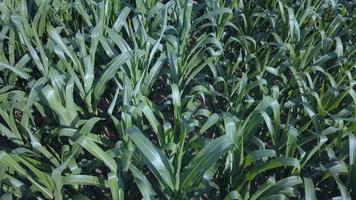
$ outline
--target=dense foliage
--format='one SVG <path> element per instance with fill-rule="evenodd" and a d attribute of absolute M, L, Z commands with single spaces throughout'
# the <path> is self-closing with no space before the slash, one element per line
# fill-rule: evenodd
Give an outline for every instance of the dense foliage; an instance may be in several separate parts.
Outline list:
<path fill-rule="evenodd" d="M 245 200 L 268 199 L 336 199 L 352 200 L 356 193 L 356 1 L 337 0 L 174 0 L 166 1 L 150 0 L 104 1 L 58 0 L 0 0 L 0 177 L 1 199 L 231 199 Z"/>

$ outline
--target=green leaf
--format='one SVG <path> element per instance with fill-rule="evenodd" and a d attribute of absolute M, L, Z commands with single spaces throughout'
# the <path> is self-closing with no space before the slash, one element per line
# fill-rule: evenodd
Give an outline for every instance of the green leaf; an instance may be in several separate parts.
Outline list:
<path fill-rule="evenodd" d="M 76 143 L 80 144 L 81 146 L 94 156 L 103 162 L 104 162 L 107 167 L 113 172 L 117 172 L 118 167 L 116 161 L 107 154 L 94 142 L 87 137 L 83 135 L 84 136 L 80 136 L 77 140 L 76 138 Z"/>
<path fill-rule="evenodd" d="M 20 69 L 10 65 L 4 63 L 0 63 L 0 70 L 1 72 L 4 68 L 9 70 L 13 72 L 19 76 L 24 79 L 29 80 L 31 77 L 28 73 L 24 72 Z"/>
<path fill-rule="evenodd" d="M 281 180 L 275 183 L 267 183 L 267 185 L 265 185 L 265 187 L 257 191 L 251 198 L 251 200 L 262 199 L 270 199 L 268 198 L 278 194 L 283 194 L 283 191 L 289 188 L 302 183 L 302 181 L 300 177 L 296 176 L 292 176 Z"/>
<path fill-rule="evenodd" d="M 226 135 L 220 137 L 215 139 L 207 145 L 190 161 L 188 166 L 183 170 L 180 188 L 183 191 L 189 191 L 190 188 L 195 186 L 196 187 L 200 182 L 204 174 L 208 168 L 218 160 L 223 155 L 229 151 L 232 147 L 233 142 L 230 136 Z"/>
<path fill-rule="evenodd" d="M 133 126 L 127 130 L 128 135 L 132 141 L 133 141 L 143 157 L 146 164 L 152 172 L 161 182 L 163 184 L 169 189 L 173 190 L 173 174 L 172 167 L 167 158 L 156 146 L 149 141 L 137 127 Z"/>
<path fill-rule="evenodd" d="M 305 177 L 304 179 L 305 195 L 305 199 L 308 200 L 316 200 L 315 188 L 313 183 L 312 179 L 308 178 Z"/>
<path fill-rule="evenodd" d="M 142 195 L 144 200 L 151 200 L 155 199 L 156 192 L 153 189 L 151 184 L 143 173 L 133 165 L 130 165 L 130 170 L 135 179 L 135 181 Z"/>
<path fill-rule="evenodd" d="M 122 27 L 123 27 L 127 17 L 128 17 L 129 13 L 130 13 L 131 9 L 127 7 L 126 7 L 121 10 L 120 14 L 113 25 L 113 27 L 112 27 L 115 31 L 120 32 Z"/>
<path fill-rule="evenodd" d="M 245 166 L 248 166 L 254 162 L 260 159 L 265 158 L 274 157 L 276 156 L 276 152 L 274 150 L 270 149 L 263 149 L 259 150 L 256 150 L 251 152 L 245 156 Z"/>
<path fill-rule="evenodd" d="M 103 179 L 99 179 L 99 178 L 95 176 L 85 175 L 67 175 L 62 178 L 62 181 L 64 185 L 88 185 L 95 186 L 100 187 L 98 186 L 105 187 L 105 184 Z"/>
<path fill-rule="evenodd" d="M 116 74 L 116 73 L 120 67 L 121 68 L 123 64 L 127 62 L 131 57 L 130 53 L 126 52 L 125 52 L 115 58 L 102 75 L 96 84 L 94 91 L 94 97 L 97 102 L 102 94 L 103 94 L 106 87 L 107 82 L 113 78 Z"/>
<path fill-rule="evenodd" d="M 254 179 L 254 177 L 263 172 L 267 170 L 275 169 L 284 166 L 288 166 L 300 169 L 300 165 L 298 160 L 294 158 L 284 157 L 279 157 L 268 161 L 260 165 L 249 170 L 245 176 L 246 181 L 250 181 Z"/>
<path fill-rule="evenodd" d="M 21 167 L 17 161 L 10 155 L 5 152 L 1 151 L 0 152 L 0 162 L 5 165 L 11 168 L 28 179 L 42 194 L 48 198 L 53 198 L 52 192 L 48 189 L 43 186 L 32 178 L 26 171 L 23 167 Z"/>

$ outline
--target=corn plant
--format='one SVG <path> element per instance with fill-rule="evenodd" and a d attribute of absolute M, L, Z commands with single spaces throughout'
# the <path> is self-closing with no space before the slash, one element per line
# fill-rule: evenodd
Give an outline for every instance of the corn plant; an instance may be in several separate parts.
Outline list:
<path fill-rule="evenodd" d="M 195 0 L 126 0 L 122 1 L 106 0 L 0 0 L 0 199 L 146 199 L 222 199 L 226 200 L 317 199 L 339 199 L 350 200 L 356 197 L 356 2 L 341 0 Z"/>

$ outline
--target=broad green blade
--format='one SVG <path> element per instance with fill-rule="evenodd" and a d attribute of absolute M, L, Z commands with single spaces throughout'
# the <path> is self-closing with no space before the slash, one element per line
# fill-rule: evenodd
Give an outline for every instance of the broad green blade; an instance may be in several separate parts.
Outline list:
<path fill-rule="evenodd" d="M 137 127 L 133 127 L 128 129 L 127 130 L 128 135 L 135 144 L 137 148 L 140 152 L 143 157 L 144 161 L 148 167 L 149 167 L 152 172 L 161 182 L 164 185 L 169 189 L 173 190 L 173 174 L 172 167 L 169 161 L 165 155 L 153 144 L 149 141 Z"/>
<path fill-rule="evenodd" d="M 209 167 L 218 160 L 218 159 L 232 148 L 233 141 L 232 141 L 230 136 L 226 135 L 220 137 L 215 139 L 207 145 L 190 161 L 188 166 L 183 170 L 180 188 L 183 191 L 188 191 L 192 187 L 196 187 L 197 184 L 199 184 L 204 174 Z"/>

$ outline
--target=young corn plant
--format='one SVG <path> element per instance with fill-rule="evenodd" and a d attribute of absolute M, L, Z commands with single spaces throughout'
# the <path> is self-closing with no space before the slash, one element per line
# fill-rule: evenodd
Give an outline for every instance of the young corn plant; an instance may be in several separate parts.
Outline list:
<path fill-rule="evenodd" d="M 123 1 L 103 0 L 54 0 L 50 1 L 30 0 L 1 0 L 0 5 L 0 199 L 146 199 L 222 199 L 226 200 L 317 199 L 341 199 L 350 200 L 356 198 L 356 21 L 356 2 L 341 0 L 273 0 L 269 1 L 223 0 L 175 0 L 127 0 Z"/>

